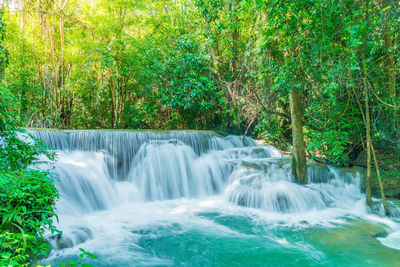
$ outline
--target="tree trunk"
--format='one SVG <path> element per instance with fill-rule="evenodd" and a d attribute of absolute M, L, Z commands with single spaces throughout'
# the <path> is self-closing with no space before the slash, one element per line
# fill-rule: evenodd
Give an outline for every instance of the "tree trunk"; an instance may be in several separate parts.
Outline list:
<path fill-rule="evenodd" d="M 367 155 L 367 177 L 366 198 L 366 202 L 368 206 L 371 206 L 372 202 L 371 193 L 371 132 L 369 102 L 369 89 L 367 83 L 367 72 L 366 68 L 365 57 L 363 53 L 363 63 L 364 75 L 363 82 L 365 98 L 365 106 L 366 128 L 366 139 L 367 145 L 366 143 Z"/>
<path fill-rule="evenodd" d="M 372 143 L 371 142 L 370 147 L 374 162 L 378 180 L 380 189 L 381 197 L 384 208 L 385 213 L 388 217 L 390 215 L 390 211 L 387 205 L 384 190 L 383 184 L 381 179 L 379 166 L 375 153 Z"/>
<path fill-rule="evenodd" d="M 301 184 L 306 184 L 308 181 L 307 169 L 306 160 L 305 146 L 302 126 L 302 114 L 303 116 L 301 99 L 299 90 L 293 89 L 290 94 L 290 102 L 291 114 L 292 126 L 293 144 L 292 167 L 292 173 L 296 181 Z"/>

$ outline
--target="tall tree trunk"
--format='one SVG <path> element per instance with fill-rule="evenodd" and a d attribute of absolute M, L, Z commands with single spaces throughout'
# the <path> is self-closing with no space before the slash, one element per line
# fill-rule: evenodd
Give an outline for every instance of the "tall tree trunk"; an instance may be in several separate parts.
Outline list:
<path fill-rule="evenodd" d="M 395 49 L 393 46 L 392 40 L 392 36 L 390 34 L 389 28 L 387 25 L 385 28 L 385 34 L 384 39 L 387 58 L 386 64 L 387 64 L 388 85 L 389 92 L 391 97 L 395 97 L 396 95 L 396 75 L 395 66 L 394 55 L 393 50 Z"/>
<path fill-rule="evenodd" d="M 290 102 L 291 116 L 292 126 L 293 144 L 292 167 L 292 173 L 298 183 L 302 184 L 306 184 L 308 181 L 306 158 L 304 138 L 302 126 L 302 114 L 303 116 L 302 108 L 302 104 L 299 90 L 293 89 L 290 94 Z"/>
<path fill-rule="evenodd" d="M 367 31 L 365 31 L 362 49 L 361 53 L 362 55 L 363 85 L 364 89 L 365 115 L 366 139 L 367 159 L 367 173 L 366 200 L 366 204 L 370 207 L 372 203 L 371 190 L 371 123 L 370 118 L 369 97 L 368 76 L 366 59 L 367 49 L 366 44 L 367 46 L 367 41 L 368 35 Z M 364 10 L 364 21 L 367 22 L 367 27 L 369 26 L 368 23 L 369 16 L 368 12 L 369 4 L 367 0 L 364 3 L 365 12 Z"/>
<path fill-rule="evenodd" d="M 396 93 L 396 75 L 394 55 L 394 49 L 395 49 L 393 45 L 392 36 L 389 23 L 390 19 L 390 9 L 391 11 L 390 5 L 393 3 L 382 0 L 380 3 L 381 10 L 385 10 L 383 14 L 383 24 L 382 33 L 384 41 L 386 56 L 386 65 L 388 84 L 389 93 L 391 97 L 395 97 Z"/>
<path fill-rule="evenodd" d="M 231 0 L 231 10 L 233 18 L 232 19 L 231 24 L 233 24 L 232 39 L 232 46 L 231 67 L 231 73 L 232 79 L 230 80 L 234 81 L 236 79 L 237 73 L 237 68 L 238 50 L 239 24 L 239 20 L 238 18 L 237 11 L 240 0 Z"/>
<path fill-rule="evenodd" d="M 24 0 L 20 0 L 19 2 L 20 12 L 21 10 L 20 15 L 20 29 L 22 33 L 24 33 L 26 22 L 26 7 L 25 2 Z"/>
<path fill-rule="evenodd" d="M 393 100 L 397 100 L 396 89 L 396 71 L 395 66 L 396 66 L 394 54 L 394 48 L 388 20 L 389 20 L 389 8 L 385 13 L 384 27 L 383 29 L 384 41 L 386 53 L 386 64 L 388 84 L 388 89 L 389 95 Z M 398 113 L 394 108 L 393 113 L 393 129 L 399 129 L 398 120 Z"/>
<path fill-rule="evenodd" d="M 368 206 L 371 206 L 372 201 L 371 194 L 371 125 L 370 120 L 369 99 L 369 90 L 367 82 L 367 73 L 364 52 L 363 55 L 363 67 L 364 71 L 363 83 L 365 98 L 365 103 L 366 131 L 366 135 L 367 163 L 367 177 L 366 198 L 366 202 Z"/>
<path fill-rule="evenodd" d="M 57 82 L 56 75 L 54 75 L 51 73 L 56 71 L 56 66 L 55 57 L 54 52 L 55 54 L 54 48 L 51 29 L 52 28 L 48 27 L 47 30 L 49 40 L 50 52 L 51 56 L 52 66 L 49 71 L 49 75 L 48 75 L 51 82 L 50 95 L 49 93 L 50 101 L 51 113 L 53 113 L 53 110 L 54 96 L 57 95 L 56 90 L 57 86 Z M 56 106 L 57 108 L 57 103 Z"/>
<path fill-rule="evenodd" d="M 65 86 L 64 85 L 64 60 L 63 56 L 64 50 L 64 15 L 63 10 L 64 9 L 60 8 L 60 14 L 59 28 L 60 34 L 60 55 L 61 67 L 60 76 L 61 87 Z M 62 0 L 60 0 L 59 3 L 60 7 L 64 4 L 63 3 Z"/>
<path fill-rule="evenodd" d="M 368 152 L 372 152 L 372 154 L 375 166 L 377 173 L 378 180 L 380 188 L 381 196 L 385 211 L 386 215 L 390 215 L 390 211 L 387 205 L 383 185 L 380 174 L 379 166 L 375 153 L 372 142 L 370 142 L 369 148 L 367 151 L 367 158 L 368 156 Z M 368 131 L 367 125 L 371 123 L 370 122 L 369 113 L 368 115 L 368 119 L 369 123 L 367 123 L 367 117 L 365 113 L 364 115 L 364 111 L 361 103 L 355 91 L 354 87 L 352 87 L 352 90 L 355 98 L 360 110 L 363 120 L 364 124 L 366 125 L 366 131 Z M 371 180 L 371 163 L 369 164 L 370 168 L 369 175 L 368 172 L 368 163 L 367 166 L 367 183 L 366 196 L 367 204 L 370 205 L 372 201 L 371 200 L 371 188 L 370 184 Z M 366 76 L 366 72 L 365 70 L 364 77 L 364 88 L 367 84 Z"/>
<path fill-rule="evenodd" d="M 111 115 L 111 128 L 115 128 L 116 109 L 116 98 L 115 87 L 113 77 L 113 70 L 114 69 L 110 68 L 109 73 L 110 90 L 111 102 L 112 106 L 111 107 L 112 110 Z"/>

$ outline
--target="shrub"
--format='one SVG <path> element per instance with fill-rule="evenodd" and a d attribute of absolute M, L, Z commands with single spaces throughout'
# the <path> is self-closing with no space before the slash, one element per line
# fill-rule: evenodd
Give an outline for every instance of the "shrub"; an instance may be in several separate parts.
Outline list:
<path fill-rule="evenodd" d="M 20 171 L 4 171 L 0 169 L 0 215 L 1 219 L 0 230 L 0 266 L 19 265 L 27 265 L 41 257 L 46 256 L 50 248 L 43 238 L 42 234 L 45 229 L 55 230 L 52 224 L 52 218 L 55 214 L 53 208 L 55 201 L 58 197 L 58 193 L 49 174 L 47 173 L 29 169 Z"/>

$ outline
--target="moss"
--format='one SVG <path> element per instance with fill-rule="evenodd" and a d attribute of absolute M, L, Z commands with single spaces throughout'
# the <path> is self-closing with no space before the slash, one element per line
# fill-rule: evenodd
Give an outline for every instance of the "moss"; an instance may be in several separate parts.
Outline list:
<path fill-rule="evenodd" d="M 384 186 L 385 195 L 390 198 L 396 198 L 400 199 L 400 155 L 398 155 L 382 149 L 376 149 L 376 156 L 379 164 L 383 186 Z M 372 172 L 371 188 L 373 196 L 380 198 L 380 191 L 376 173 L 375 169 L 373 167 Z M 355 167 L 356 170 L 360 172 L 362 180 L 362 186 L 365 190 L 365 183 L 366 169 L 361 167 Z M 356 163 L 361 164 L 365 164 L 366 160 L 366 154 L 364 150 L 358 157 Z"/>

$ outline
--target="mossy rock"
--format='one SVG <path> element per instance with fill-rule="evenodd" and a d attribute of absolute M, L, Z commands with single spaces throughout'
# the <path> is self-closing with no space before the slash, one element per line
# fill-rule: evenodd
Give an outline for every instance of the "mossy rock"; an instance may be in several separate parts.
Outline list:
<path fill-rule="evenodd" d="M 384 187 L 385 195 L 386 197 L 400 199 L 400 179 L 396 178 L 390 179 L 383 178 L 382 181 Z M 380 198 L 380 189 L 378 179 L 376 173 L 372 170 L 371 177 L 371 191 L 373 196 L 379 198 Z M 361 182 L 362 190 L 365 191 L 366 189 L 366 176 L 367 172 L 366 168 L 358 167 L 353 167 L 354 170 L 359 172 L 360 173 L 362 184 Z"/>

